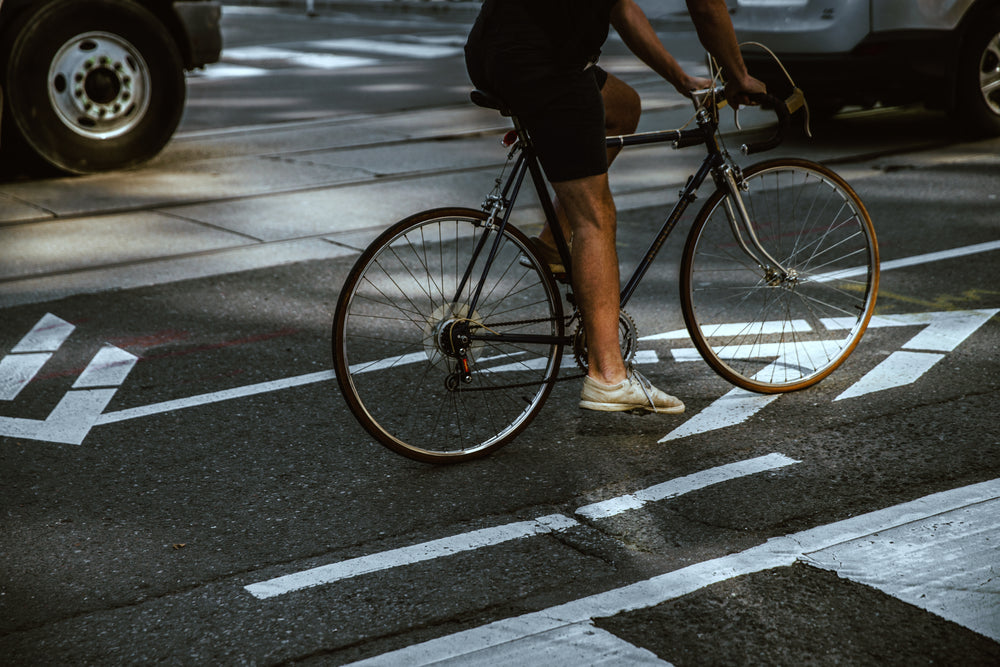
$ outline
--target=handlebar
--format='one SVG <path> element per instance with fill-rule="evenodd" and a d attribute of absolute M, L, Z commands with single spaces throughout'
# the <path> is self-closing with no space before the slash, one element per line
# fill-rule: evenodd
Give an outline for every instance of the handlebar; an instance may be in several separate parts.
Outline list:
<path fill-rule="evenodd" d="M 785 132 L 789 124 L 791 114 L 785 101 L 768 93 L 756 93 L 748 95 L 750 100 L 764 109 L 772 111 L 777 115 L 778 125 L 772 137 L 758 142 L 748 143 L 741 146 L 741 151 L 745 155 L 766 151 L 775 148 L 783 141 Z"/>

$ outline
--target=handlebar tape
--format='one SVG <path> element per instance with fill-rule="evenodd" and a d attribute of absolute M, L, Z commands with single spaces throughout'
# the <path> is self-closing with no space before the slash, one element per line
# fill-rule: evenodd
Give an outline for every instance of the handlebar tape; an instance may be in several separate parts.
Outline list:
<path fill-rule="evenodd" d="M 773 111 L 777 115 L 778 124 L 773 136 L 762 141 L 745 144 L 740 148 L 745 155 L 771 150 L 781 144 L 790 120 L 790 113 L 785 101 L 768 93 L 755 93 L 748 95 L 750 100 L 765 109 Z"/>

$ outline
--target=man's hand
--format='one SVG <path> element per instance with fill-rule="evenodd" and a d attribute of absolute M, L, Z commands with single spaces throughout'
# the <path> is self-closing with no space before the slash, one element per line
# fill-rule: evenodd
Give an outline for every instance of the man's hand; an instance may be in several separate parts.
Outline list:
<path fill-rule="evenodd" d="M 711 79 L 700 77 L 685 75 L 684 80 L 675 86 L 676 90 L 686 97 L 691 98 L 693 91 L 706 89 L 711 87 L 715 84 Z"/>
<path fill-rule="evenodd" d="M 727 82 L 725 86 L 725 95 L 728 102 L 734 109 L 738 109 L 742 105 L 752 106 L 754 103 L 750 100 L 749 95 L 767 92 L 766 85 L 762 82 L 748 75 L 740 80 L 732 80 Z"/>

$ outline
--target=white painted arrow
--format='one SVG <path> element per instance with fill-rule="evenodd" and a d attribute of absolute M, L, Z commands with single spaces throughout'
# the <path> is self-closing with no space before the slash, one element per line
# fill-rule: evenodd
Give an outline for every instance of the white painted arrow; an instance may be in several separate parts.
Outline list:
<path fill-rule="evenodd" d="M 137 361 L 137 357 L 117 347 L 106 345 L 95 356 L 76 382 L 45 420 L 35 420 L 0 416 L 0 436 L 4 436 L 76 445 L 81 444 Z"/>
<path fill-rule="evenodd" d="M 897 351 L 833 400 L 845 399 L 912 384 L 945 356 L 942 352 L 950 352 L 998 313 L 1000 309 L 969 310 L 877 316 L 871 318 L 868 328 L 922 326 L 922 330 L 903 346 L 904 351 Z M 745 422 L 781 395 L 762 395 L 739 389 L 733 389 L 662 438 L 661 442 L 712 431 Z M 784 352 L 781 344 L 752 345 L 747 349 L 735 347 L 725 352 L 727 358 L 779 356 Z M 822 324 L 829 330 L 847 329 L 856 325 L 856 318 L 822 319 Z M 676 361 L 693 361 L 702 359 L 696 348 L 682 348 L 672 351 Z M 679 331 L 647 337 L 642 340 L 681 338 Z M 776 362 L 758 373 L 757 377 L 766 377 L 775 366 L 787 363 L 781 356 Z M 818 352 L 827 344 L 836 344 L 840 341 L 817 341 L 809 344 Z M 800 365 L 812 356 L 808 351 L 804 355 L 795 357 Z"/>
<path fill-rule="evenodd" d="M 857 382 L 834 399 L 839 400 L 858 397 L 876 392 L 908 385 L 915 382 L 945 356 L 942 352 L 950 352 L 998 313 L 1000 309 L 982 309 L 969 311 L 939 312 L 878 316 L 872 318 L 868 328 L 925 325 L 919 333 L 902 346 L 903 350 L 894 352 Z M 853 326 L 850 322 L 834 319 L 823 321 L 824 325 L 831 329 Z"/>

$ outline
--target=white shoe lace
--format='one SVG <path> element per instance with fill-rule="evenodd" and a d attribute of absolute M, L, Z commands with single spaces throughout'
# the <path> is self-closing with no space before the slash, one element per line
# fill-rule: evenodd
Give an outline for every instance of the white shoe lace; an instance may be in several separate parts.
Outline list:
<path fill-rule="evenodd" d="M 651 382 L 647 379 L 638 371 L 630 367 L 628 370 L 628 376 L 631 382 L 638 385 L 645 396 L 648 404 L 654 408 L 656 407 L 649 390 L 653 388 Z"/>

